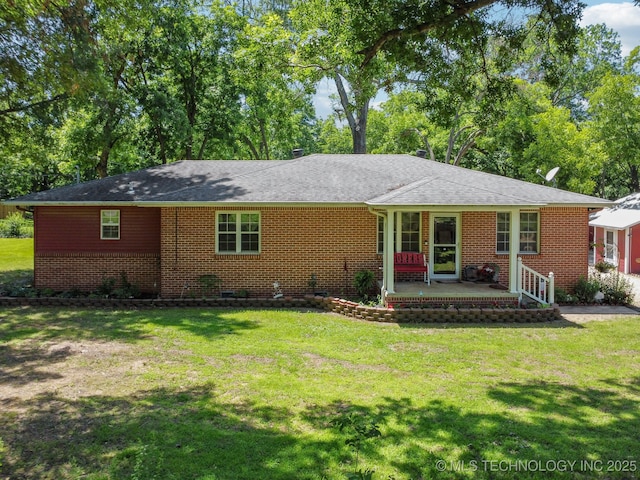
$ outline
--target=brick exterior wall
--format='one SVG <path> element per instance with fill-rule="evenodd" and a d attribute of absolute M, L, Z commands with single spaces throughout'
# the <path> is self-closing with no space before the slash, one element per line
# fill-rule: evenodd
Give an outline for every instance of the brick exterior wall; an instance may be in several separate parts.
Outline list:
<path fill-rule="evenodd" d="M 540 253 L 535 255 L 522 255 L 523 263 L 527 266 L 547 276 L 550 271 L 554 273 L 556 286 L 572 292 L 575 284 L 581 275 L 586 277 L 588 273 L 589 237 L 588 224 L 589 209 L 565 207 L 563 208 L 540 208 Z"/>
<path fill-rule="evenodd" d="M 556 286 L 571 291 L 579 277 L 588 273 L 589 236 L 588 227 L 588 210 L 584 208 L 564 208 L 543 208 L 539 210 L 540 218 L 540 241 L 538 254 L 521 254 L 523 264 L 545 275 L 554 272 Z M 505 286 L 509 286 L 509 254 L 496 254 L 496 212 L 462 212 L 462 267 L 469 265 L 481 266 L 485 263 L 495 263 L 500 267 L 499 282 Z"/>
<path fill-rule="evenodd" d="M 67 291 L 73 289 L 78 289 L 82 291 L 94 291 L 102 283 L 103 279 L 111 277 L 116 279 L 116 287 L 120 285 L 121 273 L 125 272 L 130 283 L 137 286 L 142 292 L 151 294 L 159 292 L 160 267 L 160 258 L 158 254 L 87 253 L 76 254 L 36 254 L 34 258 L 35 286 L 40 289 L 47 288 L 57 291 Z"/>
<path fill-rule="evenodd" d="M 496 263 L 499 267 L 499 283 L 505 286 L 509 286 L 509 254 L 496 254 L 496 230 L 497 216 L 496 212 L 463 212 L 461 216 L 461 244 L 462 246 L 461 269 L 470 264 L 481 268 L 485 263 Z"/>
<path fill-rule="evenodd" d="M 122 207 L 112 208 L 120 211 L 120 240 L 100 240 L 100 207 L 67 207 L 37 207 L 35 211 L 34 266 L 35 288 L 62 291 L 77 289 L 84 291 L 93 291 L 101 284 L 104 278 L 114 277 L 119 285 L 121 273 L 125 272 L 129 281 L 145 293 L 158 293 L 160 278 L 160 211 L 156 208 Z"/>
<path fill-rule="evenodd" d="M 171 297 L 198 294 L 198 276 L 213 273 L 223 280 L 222 289 L 227 290 L 247 289 L 251 295 L 271 295 L 274 281 L 279 282 L 284 293 L 288 295 L 311 293 L 308 283 L 312 274 L 317 276 L 317 290 L 327 290 L 333 294 L 349 294 L 353 292 L 353 276 L 359 269 L 370 269 L 378 274 L 382 259 L 376 253 L 376 217 L 363 207 L 310 208 L 270 207 L 261 209 L 261 253 L 242 255 L 215 254 L 216 209 L 210 208 L 163 208 L 161 218 L 162 244 L 162 297 Z M 221 209 L 217 211 L 257 211 L 254 209 Z"/>
<path fill-rule="evenodd" d="M 121 272 L 126 272 L 129 280 L 144 291 L 158 293 L 165 298 L 201 296 L 198 279 L 201 275 L 214 274 L 221 278 L 223 290 L 247 290 L 251 296 L 271 296 L 273 282 L 278 280 L 285 295 L 300 295 L 312 293 L 308 283 L 312 273 L 317 277 L 316 291 L 323 290 L 336 296 L 353 294 L 353 275 L 360 269 L 373 270 L 380 279 L 382 260 L 377 251 L 377 217 L 363 207 L 266 207 L 261 209 L 261 254 L 234 255 L 216 254 L 216 211 L 259 211 L 255 209 L 218 209 L 203 207 L 160 208 L 160 251 L 143 253 L 117 252 L 39 252 L 36 245 L 35 264 L 36 287 L 63 290 L 74 288 L 93 291 L 107 275 L 118 279 Z M 540 253 L 533 255 L 522 255 L 524 264 L 544 274 L 554 271 L 557 286 L 571 290 L 580 275 L 587 275 L 588 249 L 588 212 L 586 208 L 542 208 L 540 212 Z M 461 267 L 494 262 L 500 266 L 500 284 L 509 285 L 509 256 L 496 254 L 496 212 L 461 212 Z M 429 239 L 430 213 L 422 212 L 422 241 Z M 67 235 L 72 238 L 75 232 L 69 231 Z M 423 245 L 423 251 L 428 254 L 428 247 Z"/>

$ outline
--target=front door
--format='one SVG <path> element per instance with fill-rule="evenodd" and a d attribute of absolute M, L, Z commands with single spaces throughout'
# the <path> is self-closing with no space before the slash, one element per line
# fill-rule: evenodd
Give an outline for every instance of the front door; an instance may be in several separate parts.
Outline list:
<path fill-rule="evenodd" d="M 432 279 L 459 279 L 459 214 L 432 214 L 433 221 L 431 230 L 432 234 L 430 255 L 431 263 L 430 269 Z"/>

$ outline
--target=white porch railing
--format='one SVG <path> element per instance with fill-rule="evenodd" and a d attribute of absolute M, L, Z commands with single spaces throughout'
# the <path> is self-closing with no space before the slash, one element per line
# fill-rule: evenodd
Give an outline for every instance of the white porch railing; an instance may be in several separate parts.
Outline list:
<path fill-rule="evenodd" d="M 548 305 L 554 303 L 554 274 L 551 272 L 548 277 L 545 276 L 524 265 L 520 256 L 518 259 L 517 284 L 517 290 L 520 296 L 520 300 L 522 300 L 522 295 L 526 295 L 537 302 Z"/>

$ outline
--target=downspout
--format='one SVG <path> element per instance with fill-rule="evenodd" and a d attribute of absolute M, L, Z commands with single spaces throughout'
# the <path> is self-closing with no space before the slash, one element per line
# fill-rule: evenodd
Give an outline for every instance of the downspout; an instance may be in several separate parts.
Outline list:
<path fill-rule="evenodd" d="M 386 251 L 387 249 L 387 241 L 386 234 L 383 238 L 382 265 L 382 276 L 381 297 L 383 301 L 386 299 L 387 287 L 386 289 L 387 281 L 387 267 L 386 269 L 387 261 Z M 385 231 L 386 233 L 387 225 L 388 221 L 386 213 L 377 211 L 372 208 L 374 207 L 368 207 L 369 212 L 377 216 L 382 218 L 384 223 Z"/>

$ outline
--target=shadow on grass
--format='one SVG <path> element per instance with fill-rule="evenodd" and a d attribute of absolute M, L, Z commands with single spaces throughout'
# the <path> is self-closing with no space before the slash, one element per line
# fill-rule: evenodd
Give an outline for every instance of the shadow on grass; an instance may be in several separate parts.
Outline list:
<path fill-rule="evenodd" d="M 52 379 L 62 378 L 60 374 L 43 370 L 42 367 L 49 367 L 53 364 L 65 361 L 72 353 L 68 345 L 60 348 L 44 349 L 39 346 L 23 346 L 19 347 L 7 345 L 0 345 L 0 385 L 9 384 L 16 386 L 23 385 L 33 382 L 40 382 Z"/>
<path fill-rule="evenodd" d="M 286 409 L 222 403 L 217 400 L 214 385 L 203 385 L 196 388 L 180 390 L 157 389 L 126 397 L 93 396 L 72 400 L 54 395 L 41 396 L 12 406 L 18 410 L 28 409 L 29 414 L 4 416 L 0 421 L 0 430 L 7 450 L 0 469 L 0 476 L 15 479 L 70 479 L 79 477 L 125 479 L 193 479 L 200 478 L 223 479 L 267 479 L 318 478 L 331 462 L 329 453 L 336 443 L 296 436 L 272 425 L 285 422 L 292 414 Z"/>
<path fill-rule="evenodd" d="M 19 269 L 17 270 L 8 270 L 6 271 L 0 270 L 0 296 L 15 296 L 22 291 L 26 291 L 32 288 L 34 275 L 33 269 Z"/>
<path fill-rule="evenodd" d="M 0 417 L 0 430 L 5 446 L 0 475 L 15 479 L 67 479 L 85 476 L 98 478 L 229 479 L 300 479 L 343 478 L 353 459 L 340 435 L 330 425 L 331 420 L 348 411 L 359 413 L 381 425 L 382 437 L 363 444 L 360 464 L 363 468 L 376 464 L 389 466 L 397 479 L 459 478 L 637 478 L 635 471 L 606 470 L 608 461 L 638 461 L 639 448 L 640 414 L 637 408 L 640 380 L 636 378 L 627 384 L 603 381 L 603 388 L 570 386 L 551 383 L 502 383 L 488 392 L 499 408 L 494 412 L 467 410 L 441 399 L 417 406 L 410 398 L 387 398 L 372 407 L 344 402 L 310 406 L 300 414 L 288 409 L 242 403 L 226 403 L 217 398 L 215 384 L 206 384 L 188 389 L 156 389 L 125 397 L 95 396 L 70 399 L 51 394 L 28 400 L 12 400 L 5 406 L 10 413 Z M 601 469 L 586 472 L 579 462 L 590 459 L 603 461 Z M 552 470 L 558 461 L 577 461 L 570 471 Z M 291 420 L 305 422 L 304 433 L 290 431 Z M 530 462 L 516 471 L 504 467 L 519 461 Z M 534 470 L 544 464 L 547 471 Z M 500 467 L 489 461 L 503 461 Z"/>
<path fill-rule="evenodd" d="M 496 413 L 464 410 L 444 400 L 437 400 L 418 408 L 410 398 L 386 398 L 384 402 L 373 407 L 336 402 L 323 408 L 309 409 L 305 415 L 306 420 L 318 428 L 328 428 L 328 420 L 349 411 L 368 419 L 381 426 L 382 439 L 364 444 L 362 452 L 369 463 L 390 464 L 404 478 L 422 479 L 427 478 L 579 478 L 638 479 L 640 444 L 639 377 L 626 384 L 604 380 L 604 388 L 570 386 L 552 383 L 504 383 L 489 391 L 489 396 L 500 405 Z M 385 449 L 400 449 L 392 458 L 385 457 Z M 563 462 L 576 461 L 570 468 Z"/>
<path fill-rule="evenodd" d="M 67 308 L 53 308 L 37 309 L 26 307 L 0 309 L 0 338 L 6 342 L 33 337 L 41 341 L 70 340 L 94 340 L 132 342 L 142 340 L 151 336 L 150 330 L 153 326 L 172 327 L 209 339 L 231 334 L 236 334 L 240 331 L 257 328 L 259 322 L 237 318 L 232 311 L 208 309 L 182 309 L 127 311 L 87 310 L 74 311 Z"/>

